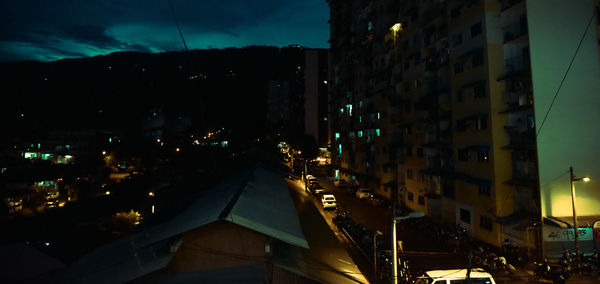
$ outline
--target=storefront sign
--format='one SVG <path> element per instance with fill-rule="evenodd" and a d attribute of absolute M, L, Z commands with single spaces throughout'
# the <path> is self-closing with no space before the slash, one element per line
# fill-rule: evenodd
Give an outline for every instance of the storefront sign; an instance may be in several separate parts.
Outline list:
<path fill-rule="evenodd" d="M 547 229 L 547 227 L 544 231 L 544 241 L 549 242 L 555 242 L 574 241 L 574 229 Z M 593 230 L 600 230 L 600 229 L 584 228 L 578 228 L 579 234 L 579 241 L 592 241 L 595 235 Z"/>

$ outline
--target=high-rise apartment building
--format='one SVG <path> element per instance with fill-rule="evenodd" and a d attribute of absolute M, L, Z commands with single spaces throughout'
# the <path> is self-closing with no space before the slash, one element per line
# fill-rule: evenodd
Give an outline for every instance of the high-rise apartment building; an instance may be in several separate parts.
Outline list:
<path fill-rule="evenodd" d="M 541 219 L 557 215 L 544 209 L 560 201 L 551 199 L 549 184 L 572 164 L 600 177 L 600 168 L 592 162 L 600 157 L 600 153 L 589 141 L 600 141 L 597 133 L 575 132 L 573 123 L 584 123 L 595 129 L 600 121 L 598 111 L 578 112 L 591 106 L 577 106 L 574 101 L 599 106 L 600 76 L 597 14 L 568 77 L 580 83 L 565 85 L 553 111 L 550 105 L 590 17 L 598 8 L 598 1 L 587 0 L 574 3 L 564 0 L 541 1 L 531 0 L 392 0 L 346 1 L 328 0 L 331 10 L 330 118 L 332 137 L 332 160 L 337 177 L 372 189 L 378 194 L 400 201 L 412 210 L 421 211 L 443 223 L 460 225 L 476 238 L 500 247 L 506 238 L 530 249 L 539 248 L 542 241 Z M 560 143 L 550 136 L 563 131 L 572 136 Z M 588 206 L 585 215 L 600 215 L 600 211 Z M 590 204 L 600 203 L 596 196 Z M 578 120 L 563 115 L 577 115 Z M 561 9 L 570 13 L 561 16 Z"/>
<path fill-rule="evenodd" d="M 329 138 L 328 103 L 328 49 L 305 49 L 305 56 L 304 83 L 305 116 L 305 133 L 311 135 L 315 138 L 317 143 L 320 148 L 327 148 L 330 142 Z"/>

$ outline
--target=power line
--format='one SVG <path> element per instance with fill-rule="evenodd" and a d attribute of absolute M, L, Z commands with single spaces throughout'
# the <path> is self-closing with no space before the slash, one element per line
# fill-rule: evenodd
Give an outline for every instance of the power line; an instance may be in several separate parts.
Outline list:
<path fill-rule="evenodd" d="M 184 46 L 185 50 L 188 51 L 188 48 L 183 34 L 180 27 L 173 5 L 171 0 L 168 0 L 169 5 L 175 22 L 177 28 L 182 41 Z"/>
<path fill-rule="evenodd" d="M 536 132 L 536 137 L 540 135 L 539 134 L 547 118 L 556 99 L 568 74 L 581 46 L 584 39 L 587 33 L 596 13 L 596 12 L 595 8 L 590 19 L 583 34 L 575 52 L 563 77 L 559 86 L 549 107 L 539 128 L 537 134 Z"/>

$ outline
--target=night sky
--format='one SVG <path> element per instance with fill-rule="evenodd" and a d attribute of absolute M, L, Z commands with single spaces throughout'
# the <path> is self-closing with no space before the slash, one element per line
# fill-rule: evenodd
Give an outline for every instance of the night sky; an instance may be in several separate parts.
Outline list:
<path fill-rule="evenodd" d="M 179 51 L 184 49 L 168 0 L 128 0 L 52 1 L 44 0 L 22 1 L 0 0 L 0 61 L 40 60 L 45 61 L 101 55 L 117 51 L 131 51 L 150 52 Z M 316 48 L 328 48 L 329 28 L 327 21 L 329 17 L 329 9 L 325 0 L 203 0 L 199 1 L 171 0 L 189 49 L 240 47 L 255 45 L 285 46 L 294 44 Z"/>

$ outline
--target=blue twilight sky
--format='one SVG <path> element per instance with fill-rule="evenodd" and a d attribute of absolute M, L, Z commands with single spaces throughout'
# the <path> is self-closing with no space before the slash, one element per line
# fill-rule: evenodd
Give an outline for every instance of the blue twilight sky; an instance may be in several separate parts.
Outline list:
<path fill-rule="evenodd" d="M 148 52 L 179 51 L 184 49 L 171 12 L 168 0 L 78 0 L 0 0 L 0 61 L 10 61 L 31 60 L 50 61 L 66 58 L 94 56 L 119 51 L 135 51 Z M 295 44 L 316 48 L 328 48 L 329 30 L 329 9 L 326 0 L 171 0 L 189 49 L 240 47 L 251 45 L 262 45 L 285 46 Z"/>

